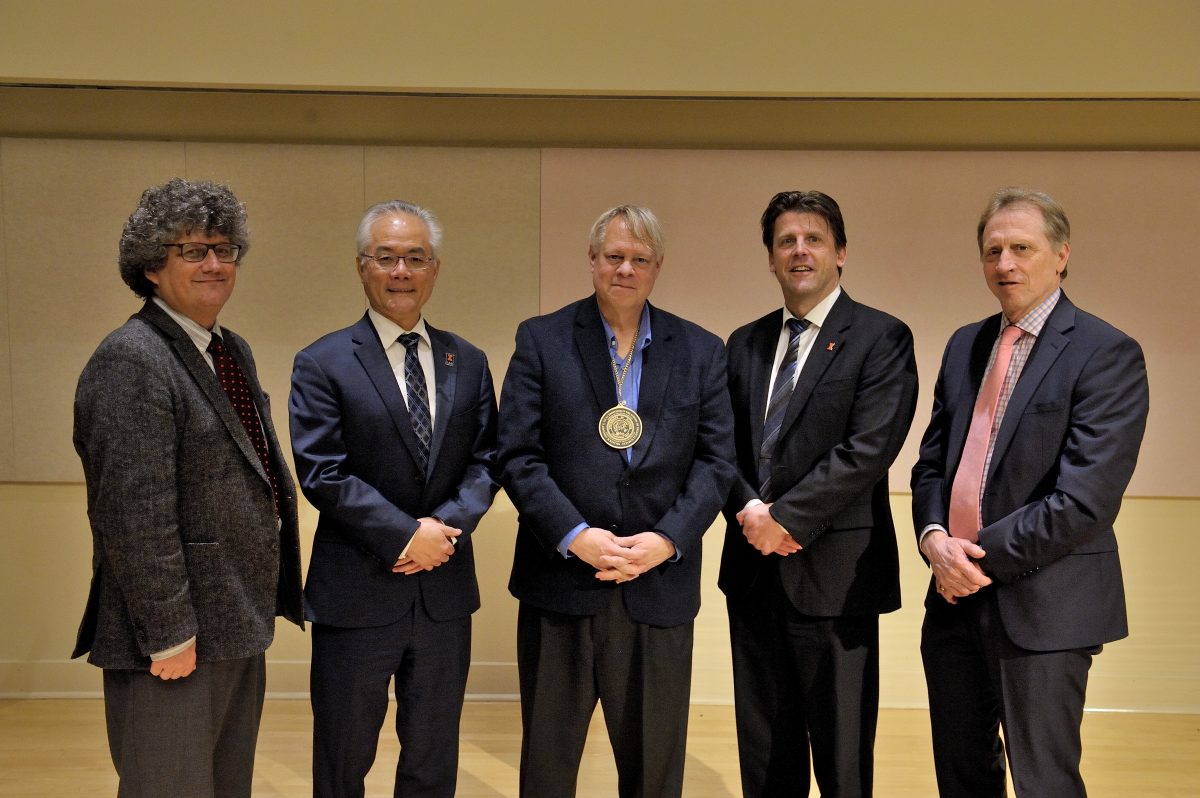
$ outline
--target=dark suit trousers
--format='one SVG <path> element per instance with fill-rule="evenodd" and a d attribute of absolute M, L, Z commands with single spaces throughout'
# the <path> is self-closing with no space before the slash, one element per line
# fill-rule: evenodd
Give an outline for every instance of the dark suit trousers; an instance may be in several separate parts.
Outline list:
<path fill-rule="evenodd" d="M 568 798 L 575 795 L 578 771 L 591 716 L 599 699 L 618 771 L 618 794 L 623 798 L 665 798 L 682 795 L 690 688 L 693 622 L 671 627 L 654 627 L 632 621 L 625 608 L 621 588 L 617 586 L 607 607 L 593 616 L 572 616 L 538 609 L 523 602 L 519 608 L 517 641 L 523 732 L 520 773 L 520 795 L 524 798 Z"/>
<path fill-rule="evenodd" d="M 1005 743 L 1017 797 L 1083 798 L 1086 794 L 1078 769 L 1081 753 L 1080 730 L 1090 663 L 1098 648 L 1036 653 L 1013 645 L 1002 627 L 994 589 L 986 589 L 953 605 L 942 604 L 926 610 L 921 647 L 929 695 L 934 757 L 940 795 L 944 797 L 1000 798 L 1005 795 Z M 1003 725 L 1004 744 L 998 736 Z"/>
<path fill-rule="evenodd" d="M 771 562 L 746 596 L 727 602 L 730 623 L 735 695 L 735 713 L 743 791 L 745 797 L 808 796 L 810 787 L 809 751 L 822 798 L 872 795 L 873 751 L 877 720 L 879 685 L 878 617 L 812 617 L 798 612 L 783 591 L 775 562 Z"/>
<path fill-rule="evenodd" d="M 183 679 L 164 681 L 144 670 L 105 669 L 103 679 L 106 719 L 111 755 L 119 777 L 118 798 L 160 798 L 167 795 L 182 798 L 250 798 L 254 758 L 265 687 L 265 658 L 260 654 L 249 658 L 199 664 L 194 672 Z"/>
<path fill-rule="evenodd" d="M 395 796 L 451 798 L 455 793 L 458 765 L 459 729 L 470 658 L 471 616 L 441 622 L 430 619 L 419 600 L 402 620 L 382 627 L 344 628 L 312 623 L 313 649 L 311 672 L 311 697 L 314 719 L 314 795 L 323 798 L 353 798 L 364 795 L 364 780 L 374 761 L 387 708 L 389 682 L 395 677 L 396 731 L 401 746 L 394 791 Z"/>

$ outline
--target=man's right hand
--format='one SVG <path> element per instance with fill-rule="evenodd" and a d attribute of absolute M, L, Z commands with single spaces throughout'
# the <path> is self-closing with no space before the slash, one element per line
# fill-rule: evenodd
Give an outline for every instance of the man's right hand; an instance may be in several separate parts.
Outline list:
<path fill-rule="evenodd" d="M 637 566 L 628 560 L 629 552 L 619 543 L 616 535 L 609 530 L 593 527 L 587 527 L 579 532 L 568 548 L 570 552 L 597 570 L 597 577 L 609 581 L 623 582 L 635 578 L 638 573 Z"/>
<path fill-rule="evenodd" d="M 934 529 L 927 533 L 921 543 L 921 549 L 929 561 L 940 594 L 948 603 L 955 604 L 959 598 L 973 594 L 992 583 L 992 579 L 986 575 L 975 560 L 984 557 L 986 553 L 979 545 L 963 538 L 952 537 L 940 529 Z"/>
<path fill-rule="evenodd" d="M 164 680 L 173 680 L 187 677 L 196 670 L 196 647 L 194 642 L 188 648 L 168 658 L 150 662 L 150 674 Z"/>
<path fill-rule="evenodd" d="M 422 517 L 407 549 L 406 556 L 397 559 L 392 568 L 393 572 L 408 575 L 432 569 L 448 561 L 456 548 L 451 541 L 461 535 L 461 529 L 450 527 L 431 517 Z"/>

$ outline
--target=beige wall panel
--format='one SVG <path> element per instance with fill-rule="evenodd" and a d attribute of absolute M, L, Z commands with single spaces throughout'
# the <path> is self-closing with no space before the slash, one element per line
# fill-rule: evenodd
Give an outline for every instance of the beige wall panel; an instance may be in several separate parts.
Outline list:
<path fill-rule="evenodd" d="M 424 313 L 430 323 L 462 335 L 487 353 L 498 388 L 511 353 L 516 325 L 538 311 L 540 166 L 538 150 L 526 149 L 422 148 L 368 147 L 365 156 L 366 204 L 401 198 L 428 207 L 441 219 L 444 230 L 438 285 Z"/>
<path fill-rule="evenodd" d="M 11 471 L 0 478 L 23 481 L 67 481 L 81 479 L 81 471 L 71 442 L 72 404 L 76 381 L 88 357 L 106 334 L 121 324 L 142 305 L 120 279 L 116 265 L 117 248 L 122 227 L 144 189 L 184 171 L 182 144 L 5 139 L 2 180 L 5 200 L 3 210 L 8 293 L 12 391 L 15 424 Z"/>
<path fill-rule="evenodd" d="M 322 335 L 361 315 L 366 305 L 353 268 L 353 233 L 363 208 L 362 147 L 191 143 L 187 145 L 188 178 L 225 182 L 246 205 L 252 245 L 240 269 L 236 290 L 219 320 L 247 338 L 253 348 L 260 380 L 272 398 L 272 416 L 289 456 L 287 402 L 294 354 Z"/>
<path fill-rule="evenodd" d="M 1185 554 L 1193 549 L 1200 502 L 1193 500 L 1126 499 L 1116 529 L 1119 541 L 1129 615 L 1130 637 L 1106 646 L 1104 652 L 1095 660 L 1088 692 L 1089 706 L 1195 713 L 1200 712 L 1200 624 L 1195 589 L 1194 558 Z"/>
<path fill-rule="evenodd" d="M 90 540 L 82 485 L 0 484 L 0 546 L 11 555 L 0 560 L 0 616 L 6 619 L 4 635 L 0 635 L 0 697 L 99 694 L 98 669 L 68 658 L 85 602 L 90 571 Z M 1200 626 L 1188 591 L 1190 560 L 1177 554 L 1189 546 L 1200 517 L 1199 500 L 1129 499 L 1118 522 L 1131 627 L 1131 638 L 1109 645 L 1092 666 L 1088 706 L 1097 709 L 1200 713 Z M 468 694 L 473 698 L 517 695 L 515 660 L 515 603 L 505 588 L 511 556 L 509 543 L 516 513 L 502 494 L 478 531 L 479 555 L 489 549 L 485 541 L 504 539 L 491 559 L 477 559 L 484 608 L 474 616 L 475 645 Z M 903 609 L 881 618 L 881 705 L 893 708 L 925 707 L 926 699 L 918 646 L 928 572 L 902 522 L 899 537 Z M 723 534 L 718 523 L 706 534 L 702 608 L 696 623 L 692 699 L 695 704 L 732 702 L 731 670 L 724 598 L 716 587 L 716 570 Z M 307 695 L 308 636 L 286 622 L 278 624 L 276 642 L 268 653 L 268 690 L 273 695 Z M 908 495 L 892 495 L 893 512 L 901 520 L 911 511 Z M 305 508 L 301 526 L 315 525 L 315 512 Z"/>
<path fill-rule="evenodd" d="M 1191 212 L 1200 200 L 1200 152 L 1128 153 L 759 152 L 550 149 L 543 151 L 542 309 L 550 310 L 591 291 L 585 255 L 587 230 L 598 213 L 619 202 L 645 203 L 657 211 L 667 231 L 667 257 L 652 300 L 723 335 L 781 304 L 778 286 L 768 271 L 757 220 L 774 191 L 816 187 L 834 196 L 843 208 L 850 247 L 842 286 L 856 298 L 902 317 L 914 330 L 922 384 L 916 422 L 892 473 L 892 490 L 904 490 L 931 404 L 932 391 L 944 344 L 954 329 L 998 310 L 980 275 L 974 232 L 979 213 L 994 188 L 1022 183 L 1050 191 L 1063 203 L 1074 225 L 1071 275 L 1064 288 L 1076 302 L 1136 336 L 1146 351 L 1154 402 L 1139 469 L 1129 490 L 1130 495 L 1199 496 L 1200 450 L 1178 442 L 1196 439 L 1197 423 L 1191 409 L 1200 386 L 1200 353 L 1184 343 L 1200 334 L 1200 325 L 1189 308 L 1200 284 L 1190 253 Z"/>
<path fill-rule="evenodd" d="M 102 5 L 87 0 L 10 0 L 0 5 L 0 81 L 23 82 L 255 86 L 506 92 L 725 94 L 839 96 L 1022 95 L 1033 96 L 1200 96 L 1200 9 L 1190 0 L 1096 1 L 1084 9 L 1070 0 L 1012 0 L 1001 5 L 924 0 L 859 0 L 826 4 L 751 0 L 733 3 L 710 0 L 612 0 L 604 4 L 523 0 L 511 4 L 467 0 L 424 3 L 366 0 L 351 3 L 209 0 L 202 15 L 184 0 L 110 0 Z M 171 32 L 184 17 L 197 40 L 220 41 L 221 58 L 181 58 Z M 418 49 L 422 56 L 401 59 L 385 41 L 399 39 Z M 796 68 L 797 49 L 804 51 L 803 68 Z M 620 34 L 605 35 L 614 23 Z"/>
<path fill-rule="evenodd" d="M 12 398 L 9 300 L 8 282 L 5 229 L 3 211 L 5 194 L 3 176 L 3 165 L 6 151 L 5 140 L 0 137 L 0 480 L 11 479 L 13 475 L 14 421 L 14 408 Z"/>
<path fill-rule="evenodd" d="M 408 200 L 432 209 L 444 226 L 442 262 L 435 291 L 423 314 L 432 325 L 458 333 L 487 352 L 498 395 L 510 355 L 517 323 L 537 313 L 538 273 L 539 156 L 537 150 L 407 148 L 381 147 L 366 149 L 365 167 L 367 204 L 396 198 Z M 506 592 L 516 526 L 516 511 L 502 494 L 473 536 L 477 568 L 484 604 L 474 618 L 472 670 L 468 690 L 473 694 L 516 694 L 515 643 L 516 602 Z"/>
<path fill-rule="evenodd" d="M 86 516 L 86 494 L 82 485 L 21 485 L 0 483 L 0 546 L 6 554 L 0 561 L 0 617 L 4 617 L 4 632 L 0 636 L 0 696 L 91 693 L 100 691 L 100 671 L 82 661 L 69 660 L 87 598 L 91 575 L 91 535 Z"/>

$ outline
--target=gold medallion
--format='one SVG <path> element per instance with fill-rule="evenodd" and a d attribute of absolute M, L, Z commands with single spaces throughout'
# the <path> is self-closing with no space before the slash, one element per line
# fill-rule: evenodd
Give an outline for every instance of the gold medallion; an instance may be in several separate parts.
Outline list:
<path fill-rule="evenodd" d="M 607 410 L 601 417 L 598 424 L 599 433 L 604 443 L 615 449 L 622 450 L 632 447 L 641 437 L 643 425 L 639 415 L 632 409 L 622 403 Z"/>

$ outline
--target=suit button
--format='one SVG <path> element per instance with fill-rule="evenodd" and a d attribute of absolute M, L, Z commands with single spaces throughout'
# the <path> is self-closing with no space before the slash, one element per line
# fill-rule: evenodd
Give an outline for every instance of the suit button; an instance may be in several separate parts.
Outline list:
<path fill-rule="evenodd" d="M 622 486 L 627 487 L 629 487 L 631 483 L 629 480 L 623 480 L 622 482 Z"/>

